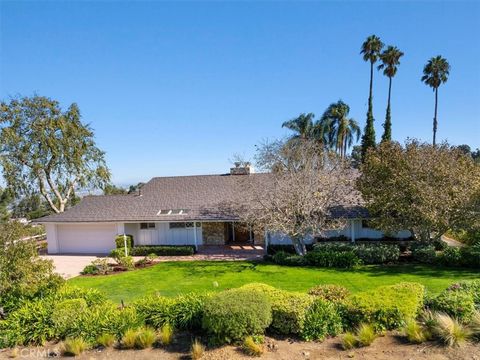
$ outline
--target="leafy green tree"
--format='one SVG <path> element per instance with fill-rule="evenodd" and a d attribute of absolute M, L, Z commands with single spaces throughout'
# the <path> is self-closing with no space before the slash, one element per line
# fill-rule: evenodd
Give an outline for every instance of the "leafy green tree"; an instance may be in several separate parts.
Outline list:
<path fill-rule="evenodd" d="M 0 224 L 5 223 L 10 217 L 10 215 L 8 207 L 12 201 L 10 192 L 6 189 L 4 189 L 0 188 Z"/>
<path fill-rule="evenodd" d="M 0 162 L 7 185 L 14 191 L 16 196 L 39 192 L 45 199 L 53 211 L 57 213 L 63 212 L 73 197 L 76 189 L 81 188 L 103 188 L 110 178 L 110 174 L 105 162 L 104 152 L 98 149 L 94 140 L 94 133 L 90 127 L 82 123 L 79 109 L 76 104 L 72 104 L 66 111 L 62 111 L 57 101 L 42 96 L 34 96 L 13 99 L 8 103 L 0 102 Z"/>
<path fill-rule="evenodd" d="M 131 185 L 128 190 L 128 194 L 138 193 L 137 192 L 146 184 L 142 182 L 139 182 L 139 183 L 135 185 Z"/>
<path fill-rule="evenodd" d="M 437 114 L 438 102 L 438 89 L 440 85 L 447 82 L 450 71 L 450 66 L 447 60 L 440 55 L 431 58 L 424 67 L 423 71 L 423 75 L 421 79 L 424 83 L 432 88 L 435 93 L 435 103 L 433 123 L 433 145 L 436 145 L 436 136 L 438 124 Z"/>
<path fill-rule="evenodd" d="M 57 288 L 62 284 L 62 278 L 54 273 L 54 267 L 52 261 L 40 258 L 34 241 L 18 241 L 26 236 L 24 226 L 14 221 L 0 226 L 0 247 L 2 250 L 0 253 L 0 308 L 7 312 L 17 307 L 24 301 L 43 295 Z"/>
<path fill-rule="evenodd" d="M 127 194 L 128 192 L 127 190 L 121 187 L 118 187 L 113 184 L 108 184 L 104 187 L 103 191 L 104 195 L 120 195 Z"/>
<path fill-rule="evenodd" d="M 329 141 L 329 145 L 334 148 L 341 158 L 345 158 L 346 156 L 347 149 L 352 146 L 354 140 L 358 142 L 360 135 L 360 128 L 357 122 L 352 118 L 348 118 L 350 109 L 348 105 L 340 100 L 339 101 L 330 105 L 326 110 L 321 118 L 321 122 L 324 128 L 328 128 L 329 130 L 327 134 Z"/>
<path fill-rule="evenodd" d="M 370 35 L 361 46 L 361 53 L 363 56 L 363 60 L 370 63 L 370 78 L 369 93 L 367 117 L 365 128 L 362 139 L 362 156 L 364 159 L 367 150 L 376 146 L 373 110 L 373 75 L 374 65 L 377 61 L 379 59 L 380 53 L 384 45 L 380 38 L 375 35 Z"/>
<path fill-rule="evenodd" d="M 395 142 L 384 142 L 375 150 L 369 152 L 361 168 L 361 175 L 358 182 L 359 189 L 362 193 L 374 222 L 379 228 L 387 232 L 410 230 L 416 239 L 427 241 L 431 239 L 438 239 L 449 229 L 459 229 L 466 230 L 480 219 L 480 166 L 459 150 L 444 143 L 439 146 L 435 146 L 410 140 L 404 147 Z"/>
<path fill-rule="evenodd" d="M 380 59 L 382 62 L 378 67 L 379 70 L 383 70 L 383 74 L 389 78 L 388 96 L 386 114 L 385 123 L 383 124 L 384 130 L 382 137 L 382 142 L 387 141 L 391 141 L 391 129 L 392 125 L 391 120 L 391 100 L 392 78 L 396 75 L 400 62 L 400 58 L 405 54 L 394 46 L 388 46 L 380 55 Z"/>
<path fill-rule="evenodd" d="M 312 113 L 307 114 L 303 113 L 297 117 L 293 119 L 287 121 L 282 124 L 282 127 L 287 128 L 295 133 L 290 137 L 289 142 L 294 143 L 301 141 L 314 139 L 316 136 L 316 129 L 314 119 L 315 115 Z"/>
<path fill-rule="evenodd" d="M 42 217 L 50 214 L 52 211 L 47 204 L 45 199 L 42 198 L 40 194 L 37 193 L 29 195 L 25 195 L 12 206 L 12 216 L 15 218 L 26 218 L 30 220 Z"/>

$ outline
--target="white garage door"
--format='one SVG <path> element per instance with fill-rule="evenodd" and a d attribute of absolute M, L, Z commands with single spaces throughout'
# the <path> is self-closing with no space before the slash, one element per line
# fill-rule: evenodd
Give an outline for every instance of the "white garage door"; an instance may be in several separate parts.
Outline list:
<path fill-rule="evenodd" d="M 70 224 L 68 225 L 57 225 L 57 236 L 59 247 L 59 251 L 62 253 L 103 253 L 101 254 L 109 253 L 111 249 L 115 248 L 116 224 L 88 224 L 83 225 L 79 224 Z"/>

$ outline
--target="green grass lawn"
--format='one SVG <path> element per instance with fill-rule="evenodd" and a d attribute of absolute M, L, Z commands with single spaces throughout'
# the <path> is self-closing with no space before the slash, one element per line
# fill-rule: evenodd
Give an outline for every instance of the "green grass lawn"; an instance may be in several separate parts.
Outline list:
<path fill-rule="evenodd" d="M 424 284 L 431 293 L 438 293 L 453 282 L 463 279 L 472 279 L 480 277 L 478 271 L 466 269 L 439 268 L 430 266 L 409 264 L 388 266 L 366 266 L 353 270 L 346 270 L 303 267 L 288 267 L 256 262 L 230 262 L 193 261 L 189 262 L 164 262 L 148 268 L 107 276 L 81 277 L 74 278 L 68 281 L 72 285 L 101 289 L 111 299 L 118 302 L 122 300 L 128 302 L 145 295 L 158 292 L 166 296 L 172 296 L 182 293 L 210 290 L 216 291 L 240 286 L 247 283 L 256 282 L 262 282 L 283 289 L 297 291 L 305 291 L 316 284 L 334 284 L 343 285 L 353 292 L 363 291 L 383 285 L 389 285 L 404 281 L 418 282 Z"/>

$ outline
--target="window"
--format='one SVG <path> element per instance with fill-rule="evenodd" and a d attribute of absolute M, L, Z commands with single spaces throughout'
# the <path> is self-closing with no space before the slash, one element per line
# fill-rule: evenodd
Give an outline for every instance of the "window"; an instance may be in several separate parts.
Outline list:
<path fill-rule="evenodd" d="M 190 228 L 194 228 L 194 222 L 173 222 L 169 223 L 169 228 L 172 229 L 177 229 Z M 201 223 L 197 222 L 195 226 L 200 227 L 201 225 Z"/>
<path fill-rule="evenodd" d="M 158 211 L 157 216 L 170 215 L 186 215 L 189 213 L 189 209 L 162 209 Z"/>
<path fill-rule="evenodd" d="M 155 223 L 140 223 L 140 229 L 146 230 L 147 229 L 155 229 Z"/>

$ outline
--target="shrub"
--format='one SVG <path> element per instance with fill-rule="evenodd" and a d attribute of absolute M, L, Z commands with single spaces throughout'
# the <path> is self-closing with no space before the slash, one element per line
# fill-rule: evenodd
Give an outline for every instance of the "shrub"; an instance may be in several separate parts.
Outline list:
<path fill-rule="evenodd" d="M 145 297 L 139 300 L 135 301 L 132 305 L 140 316 L 145 319 L 145 324 L 152 326 L 157 329 L 161 328 L 164 324 L 172 322 L 171 309 L 174 303 L 174 299 L 160 296 L 156 295 Z"/>
<path fill-rule="evenodd" d="M 127 349 L 133 349 L 135 346 L 137 335 L 137 330 L 133 329 L 128 329 L 124 334 L 121 341 L 122 348 Z"/>
<path fill-rule="evenodd" d="M 159 334 L 159 339 L 161 344 L 165 346 L 167 346 L 172 342 L 173 338 L 173 329 L 171 325 L 167 323 L 161 327 Z"/>
<path fill-rule="evenodd" d="M 309 252 L 305 255 L 307 261 L 309 265 L 320 267 L 352 268 L 361 264 L 360 260 L 356 254 L 353 246 L 345 244 L 316 244 L 313 251 Z"/>
<path fill-rule="evenodd" d="M 474 268 L 480 268 L 480 242 L 473 245 L 465 247 L 461 249 L 462 263 L 463 266 Z"/>
<path fill-rule="evenodd" d="M 411 249 L 412 253 L 412 258 L 417 262 L 430 264 L 435 262 L 436 260 L 436 254 L 435 247 L 432 245 L 422 245 L 423 246 L 419 246 L 413 247 L 413 244 Z"/>
<path fill-rule="evenodd" d="M 61 338 L 64 338 L 70 334 L 71 329 L 77 325 L 76 323 L 81 319 L 83 315 L 87 310 L 87 302 L 83 299 L 68 299 L 59 302 L 55 304 L 52 314 L 52 320 L 54 324 L 55 330 L 55 335 Z"/>
<path fill-rule="evenodd" d="M 134 268 L 135 266 L 133 257 L 131 256 L 125 256 L 118 258 L 117 261 L 119 265 L 129 270 L 135 269 Z"/>
<path fill-rule="evenodd" d="M 442 265 L 447 266 L 451 266 L 453 267 L 462 265 L 462 256 L 460 248 L 448 246 L 438 257 L 437 261 Z"/>
<path fill-rule="evenodd" d="M 51 296 L 54 301 L 60 301 L 70 299 L 84 299 L 86 302 L 88 307 L 104 303 L 107 300 L 105 294 L 100 291 L 96 289 L 87 289 L 68 285 L 66 285 L 61 288 L 56 293 Z"/>
<path fill-rule="evenodd" d="M 358 343 L 358 340 L 355 334 L 351 332 L 348 332 L 344 334 L 342 338 L 342 347 L 344 350 L 348 350 L 352 349 L 356 347 Z"/>
<path fill-rule="evenodd" d="M 137 246 L 132 248 L 130 255 L 135 256 L 145 256 L 149 255 L 154 254 L 158 256 L 189 256 L 195 253 L 195 246 L 162 246 L 164 245 L 159 246 Z"/>
<path fill-rule="evenodd" d="M 435 333 L 444 344 L 448 346 L 459 346 L 466 342 L 470 335 L 469 330 L 456 319 L 449 316 L 449 315 L 442 313 L 436 313 L 436 319 L 437 325 L 435 329 Z"/>
<path fill-rule="evenodd" d="M 360 346 L 370 346 L 377 337 L 377 335 L 373 326 L 369 324 L 365 324 L 361 323 L 357 330 L 357 334 L 358 342 Z"/>
<path fill-rule="evenodd" d="M 285 245 L 269 244 L 268 248 L 267 249 L 268 255 L 273 255 L 277 253 L 278 252 L 283 252 L 291 254 L 297 254 L 293 245 Z M 307 244 L 306 247 L 307 251 L 311 251 L 313 249 L 313 245 L 311 244 Z"/>
<path fill-rule="evenodd" d="M 410 343 L 419 344 L 424 342 L 428 340 L 429 336 L 423 328 L 417 321 L 413 319 L 408 319 L 410 320 L 407 320 L 403 330 L 404 335 Z"/>
<path fill-rule="evenodd" d="M 260 344 L 257 344 L 252 336 L 247 336 L 243 342 L 242 347 L 243 350 L 247 355 L 252 356 L 260 356 L 264 353 L 263 348 Z"/>
<path fill-rule="evenodd" d="M 440 239 L 437 239 L 432 242 L 432 243 L 435 249 L 435 250 L 439 251 L 443 251 L 447 249 L 449 246 L 446 242 Z"/>
<path fill-rule="evenodd" d="M 118 263 L 121 258 L 125 257 L 125 253 L 124 249 L 114 249 L 110 251 L 109 256 L 110 257 L 112 258 Z M 131 249 L 127 248 L 127 256 L 132 255 L 131 252 L 132 252 Z"/>
<path fill-rule="evenodd" d="M 205 350 L 205 346 L 197 339 L 195 339 L 191 346 L 191 359 L 194 360 L 199 360 L 203 357 Z"/>
<path fill-rule="evenodd" d="M 229 290 L 216 294 L 206 301 L 202 325 L 205 330 L 213 336 L 213 341 L 219 343 L 240 340 L 249 335 L 262 334 L 272 321 L 271 306 L 269 301 L 266 295 L 259 291 L 242 288 Z"/>
<path fill-rule="evenodd" d="M 432 335 L 437 324 L 436 314 L 430 310 L 426 309 L 421 312 L 420 316 L 420 320 L 422 325 L 425 329 L 426 330 L 426 334 L 430 336 Z"/>
<path fill-rule="evenodd" d="M 124 249 L 125 245 L 125 240 L 123 235 L 119 235 L 115 237 L 116 248 L 119 249 Z M 132 235 L 126 235 L 127 249 L 129 249 L 133 247 L 134 246 L 133 237 Z"/>
<path fill-rule="evenodd" d="M 472 335 L 478 339 L 476 340 L 480 340 L 480 310 L 477 310 L 472 317 L 471 324 L 470 324 L 472 332 Z"/>
<path fill-rule="evenodd" d="M 85 266 L 83 270 L 81 272 L 82 275 L 95 275 L 99 273 L 99 272 L 96 266 L 92 264 Z"/>
<path fill-rule="evenodd" d="M 97 338 L 97 344 L 106 348 L 108 348 L 114 345 L 116 339 L 114 335 L 108 333 L 104 333 Z"/>
<path fill-rule="evenodd" d="M 400 328 L 405 321 L 416 317 L 423 304 L 424 288 L 421 284 L 405 282 L 390 286 L 383 286 L 373 290 L 361 293 L 355 294 L 350 297 L 347 305 L 348 311 L 346 315 L 352 325 L 363 323 L 373 324 L 377 330 Z"/>
<path fill-rule="evenodd" d="M 398 261 L 400 254 L 400 249 L 398 245 L 372 244 L 357 245 L 354 249 L 357 256 L 364 264 L 381 264 L 390 263 Z"/>
<path fill-rule="evenodd" d="M 304 327 L 301 336 L 303 339 L 308 341 L 313 340 L 322 340 L 329 336 L 335 336 L 343 331 L 342 319 L 335 305 L 320 298 L 317 298 L 309 309 L 306 315 Z"/>
<path fill-rule="evenodd" d="M 203 311 L 206 300 L 212 296 L 210 293 L 190 293 L 189 294 L 181 295 L 175 298 L 173 304 L 169 310 L 171 319 L 170 322 L 175 328 L 183 330 L 188 329 L 200 329 L 203 315 Z"/>
<path fill-rule="evenodd" d="M 313 298 L 305 294 L 290 292 L 278 289 L 264 284 L 253 283 L 244 286 L 239 289 L 243 289 L 260 292 L 266 295 L 271 305 L 272 313 L 272 320 L 269 329 L 274 333 L 287 335 L 288 334 L 302 334 L 306 316 L 308 310 L 313 303 Z"/>
<path fill-rule="evenodd" d="M 318 285 L 312 288 L 308 292 L 308 294 L 325 300 L 334 302 L 341 301 L 345 300 L 350 294 L 349 290 L 342 286 L 330 284 L 324 285 Z"/>
<path fill-rule="evenodd" d="M 475 306 L 474 299 L 472 293 L 468 291 L 464 291 L 452 290 L 447 289 L 435 298 L 433 300 L 431 304 L 432 309 L 439 312 L 443 312 L 454 317 L 463 322 L 468 322 L 471 318 L 475 310 Z"/>
<path fill-rule="evenodd" d="M 68 338 L 63 342 L 62 347 L 62 354 L 68 356 L 77 356 L 84 352 L 84 351 L 88 349 L 88 344 L 81 338 Z"/>
<path fill-rule="evenodd" d="M 144 327 L 138 330 L 137 329 L 135 340 L 135 348 L 140 349 L 144 349 L 152 347 L 156 339 L 156 335 L 153 329 L 152 329 L 148 327 Z"/>
<path fill-rule="evenodd" d="M 476 306 L 480 308 L 480 280 L 464 280 L 457 283 L 453 284 L 449 287 L 449 290 L 453 290 L 470 292 L 472 295 Z"/>

